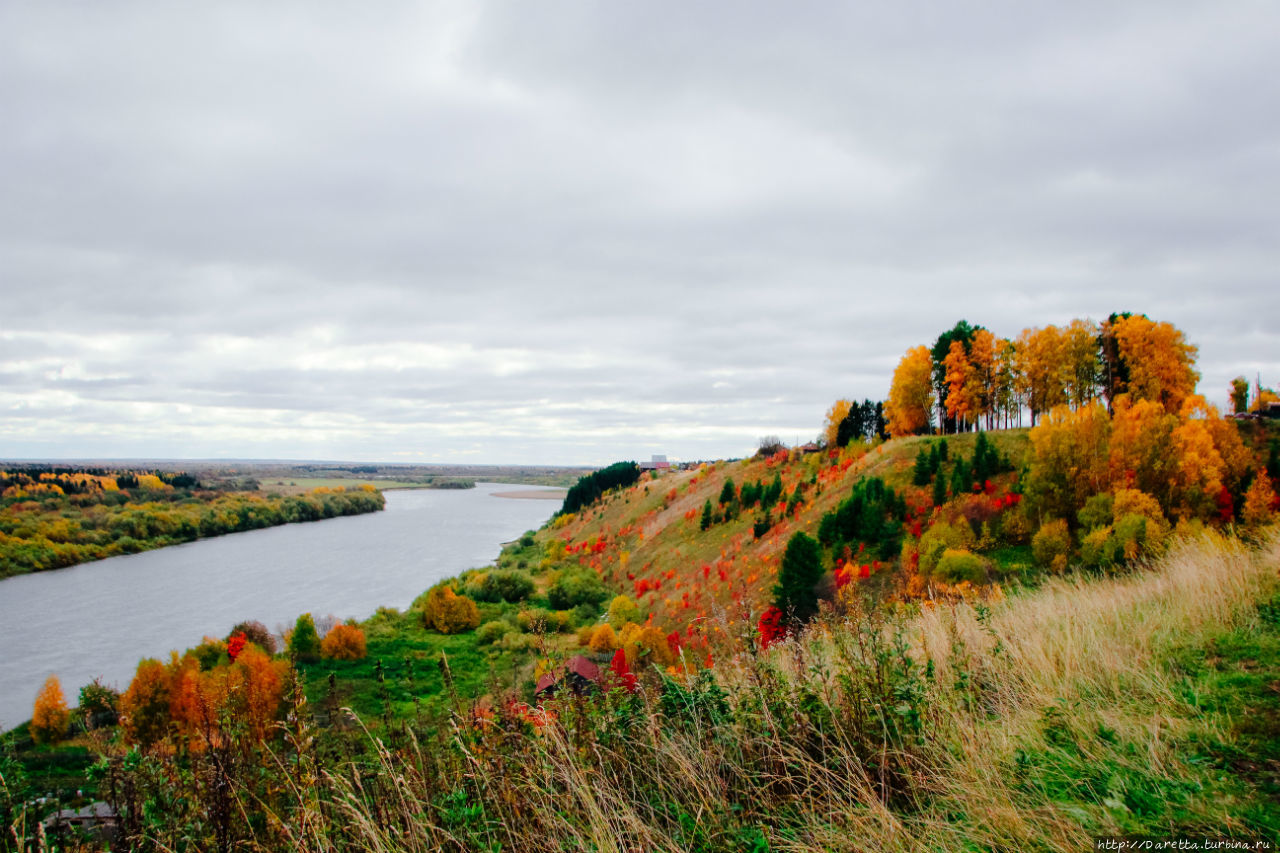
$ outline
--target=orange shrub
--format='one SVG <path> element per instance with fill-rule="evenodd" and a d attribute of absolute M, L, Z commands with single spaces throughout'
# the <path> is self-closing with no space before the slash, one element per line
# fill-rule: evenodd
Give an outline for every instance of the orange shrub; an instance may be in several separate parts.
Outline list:
<path fill-rule="evenodd" d="M 348 660 L 356 660 L 363 659 L 367 654 L 366 638 L 364 632 L 357 626 L 345 624 L 339 624 L 330 630 L 323 639 L 321 646 L 321 654 L 325 659 Z"/>

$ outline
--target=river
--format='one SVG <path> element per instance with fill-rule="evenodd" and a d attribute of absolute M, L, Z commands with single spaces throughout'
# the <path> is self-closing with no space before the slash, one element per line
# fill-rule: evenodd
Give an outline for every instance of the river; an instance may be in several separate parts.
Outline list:
<path fill-rule="evenodd" d="M 468 490 L 396 490 L 386 492 L 386 508 L 381 512 L 239 533 L 0 581 L 0 732 L 29 718 L 36 694 L 50 673 L 60 677 L 69 704 L 75 705 L 79 688 L 97 677 L 124 690 L 142 657 L 160 657 L 198 644 L 204 635 L 224 636 L 236 622 L 254 618 L 273 630 L 293 622 L 301 612 L 365 619 L 381 605 L 404 609 L 433 582 L 494 560 L 503 543 L 543 524 L 560 505 L 556 500 L 508 499 L 494 494 L 538 488 L 481 482 Z"/>

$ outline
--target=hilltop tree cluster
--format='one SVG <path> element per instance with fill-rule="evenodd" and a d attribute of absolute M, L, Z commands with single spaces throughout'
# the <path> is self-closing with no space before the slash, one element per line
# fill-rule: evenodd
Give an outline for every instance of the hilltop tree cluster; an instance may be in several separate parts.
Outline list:
<path fill-rule="evenodd" d="M 1101 399 L 1112 409 L 1120 396 L 1157 402 L 1169 412 L 1176 412 L 1193 392 L 1200 375 L 1194 369 L 1197 348 L 1186 341 L 1183 333 L 1167 322 L 1155 322 L 1141 314 L 1112 314 L 1103 324 L 1077 319 L 1063 327 L 1026 328 L 1015 338 L 998 338 L 983 326 L 972 326 L 964 319 L 938 337 L 932 347 L 918 346 L 907 351 L 895 371 L 886 408 L 889 433 L 897 437 L 936 431 L 947 433 L 1021 424 L 1025 412 L 1034 427 L 1039 417 L 1064 404 L 1075 410 Z"/>

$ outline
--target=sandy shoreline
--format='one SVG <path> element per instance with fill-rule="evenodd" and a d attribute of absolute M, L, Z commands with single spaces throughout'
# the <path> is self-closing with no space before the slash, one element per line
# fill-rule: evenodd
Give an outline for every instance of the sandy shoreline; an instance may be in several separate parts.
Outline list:
<path fill-rule="evenodd" d="M 557 489 L 554 490 L 529 490 L 498 492 L 491 493 L 493 497 L 517 499 L 552 500 L 563 501 L 567 490 Z"/>

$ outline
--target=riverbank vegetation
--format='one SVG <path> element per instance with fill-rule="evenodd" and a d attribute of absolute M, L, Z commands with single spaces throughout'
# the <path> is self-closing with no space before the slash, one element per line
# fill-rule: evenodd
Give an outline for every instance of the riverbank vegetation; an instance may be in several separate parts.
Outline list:
<path fill-rule="evenodd" d="M 205 488 L 191 474 L 28 466 L 0 471 L 0 577 L 64 567 L 121 554 L 128 554 L 207 537 L 289 523 L 315 520 L 382 510 L 386 499 L 372 486 L 344 488 L 317 487 L 304 494 L 289 496 Z"/>

